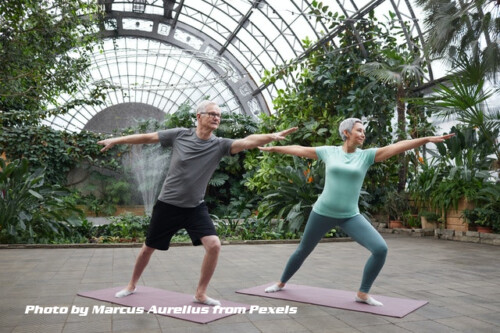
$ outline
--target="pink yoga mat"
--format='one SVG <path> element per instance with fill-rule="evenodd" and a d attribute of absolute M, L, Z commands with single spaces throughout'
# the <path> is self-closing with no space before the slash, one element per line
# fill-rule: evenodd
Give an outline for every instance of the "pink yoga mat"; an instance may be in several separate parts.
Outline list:
<path fill-rule="evenodd" d="M 193 302 L 193 295 L 175 292 L 143 286 L 139 286 L 134 294 L 121 298 L 114 297 L 114 294 L 125 287 L 117 287 L 105 289 L 83 292 L 79 292 L 77 295 L 133 308 L 129 309 L 127 313 L 131 313 L 158 314 L 198 323 L 206 323 L 210 322 L 239 313 L 243 313 L 249 309 L 250 305 L 221 300 L 221 307 L 215 307 Z"/>
<path fill-rule="evenodd" d="M 287 300 L 304 303 L 369 313 L 393 317 L 401 318 L 405 316 L 428 303 L 427 301 L 406 299 L 375 295 L 371 295 L 377 300 L 383 303 L 383 306 L 373 306 L 362 303 L 354 302 L 355 292 L 322 288 L 300 285 L 287 284 L 283 290 L 273 293 L 265 293 L 264 289 L 272 284 L 267 284 L 246 289 L 238 290 L 237 293 Z"/>

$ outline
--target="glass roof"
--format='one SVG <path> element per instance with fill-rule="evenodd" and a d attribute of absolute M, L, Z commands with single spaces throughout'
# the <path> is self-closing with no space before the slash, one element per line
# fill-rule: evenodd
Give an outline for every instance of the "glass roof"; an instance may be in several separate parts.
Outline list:
<path fill-rule="evenodd" d="M 335 41 L 336 31 L 329 29 L 311 13 L 311 0 L 283 0 L 277 1 L 249 0 L 99 0 L 106 12 L 106 20 L 102 29 L 103 49 L 96 49 L 93 55 L 93 64 L 90 72 L 95 83 L 106 79 L 114 87 L 108 91 L 104 105 L 77 108 L 66 115 L 54 117 L 47 121 L 53 126 L 72 131 L 81 130 L 90 119 L 110 106 L 133 102 L 148 104 L 168 113 L 176 111 L 181 104 L 188 103 L 193 106 L 208 97 L 222 105 L 222 112 L 238 112 L 256 117 L 260 112 L 273 113 L 272 102 L 278 90 L 293 82 L 284 79 L 270 85 L 263 85 L 261 81 L 264 71 L 301 57 L 306 52 L 301 41 L 307 37 L 313 41 L 319 41 L 314 47 L 320 47 L 324 41 Z M 407 22 L 402 27 L 407 41 L 416 36 L 423 44 L 421 27 L 409 0 L 356 0 L 323 0 L 323 4 L 328 5 L 330 10 L 355 20 L 361 19 L 372 9 L 379 18 L 388 16 L 389 10 L 396 14 L 396 22 Z M 428 80 L 434 79 L 434 68 L 428 67 Z M 62 96 L 67 101 L 78 96 Z"/>

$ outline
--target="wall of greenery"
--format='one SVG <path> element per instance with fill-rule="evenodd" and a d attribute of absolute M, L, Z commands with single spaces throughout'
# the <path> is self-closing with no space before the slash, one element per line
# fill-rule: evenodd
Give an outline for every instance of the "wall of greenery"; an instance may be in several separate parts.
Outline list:
<path fill-rule="evenodd" d="M 300 129 L 285 140 L 274 144 L 295 144 L 314 146 L 342 144 L 337 129 L 340 121 L 348 116 L 366 119 L 366 147 L 383 146 L 400 140 L 431 135 L 435 130 L 429 122 L 431 116 L 442 120 L 457 115 L 456 137 L 433 150 L 422 148 L 373 166 L 368 172 L 360 201 L 363 214 L 388 213 L 393 198 L 405 198 L 404 211 L 408 211 L 408 195 L 414 200 L 414 207 L 441 214 L 464 197 L 476 204 L 476 208 L 465 213 L 471 224 L 491 226 L 500 233 L 499 208 L 500 112 L 486 108 L 488 99 L 498 95 L 498 89 L 486 87 L 485 78 L 490 77 L 497 59 L 490 54 L 499 43 L 488 43 L 488 52 L 483 52 L 464 42 L 460 48 L 453 48 L 454 39 L 449 40 L 450 57 L 454 71 L 447 78 L 446 84 L 438 85 L 431 96 L 423 97 L 415 89 L 422 83 L 426 58 L 423 53 L 444 55 L 442 50 L 425 49 L 415 41 L 413 49 L 399 42 L 402 31 L 391 23 L 396 17 L 391 12 L 383 20 L 372 15 L 353 23 L 362 40 L 367 41 L 361 45 L 351 29 L 342 30 L 334 42 L 309 53 L 300 63 L 291 62 L 266 71 L 264 82 L 269 83 L 285 78 L 294 83 L 279 91 L 273 102 L 275 113 L 256 122 L 242 115 L 224 114 L 216 136 L 240 138 L 253 133 L 270 133 L 297 125 Z M 128 238 L 141 240 L 147 218 L 122 217 L 112 226 L 99 228 L 92 226 L 76 205 L 83 204 L 97 215 L 111 212 L 116 204 L 134 203 L 136 189 L 124 162 L 130 151 L 129 146 L 118 146 L 103 155 L 97 142 L 104 136 L 91 132 L 70 133 L 57 131 L 40 123 L 47 116 L 67 112 L 77 105 L 102 103 L 102 86 L 96 86 L 87 97 L 62 105 L 57 104 L 61 94 L 72 94 L 87 83 L 88 77 L 82 74 L 89 65 L 89 51 L 100 43 L 92 32 L 100 23 L 99 8 L 84 1 L 7 1 L 0 2 L 6 24 L 0 32 L 0 151 L 9 163 L 0 158 L 0 243 L 31 243 L 113 241 Z M 223 159 L 208 186 L 206 199 L 221 237 L 240 239 L 275 239 L 299 237 L 314 203 L 324 187 L 324 167 L 320 162 L 274 154 L 263 154 L 256 149 Z M 144 121 L 133 127 L 117 131 L 114 136 L 154 131 L 165 128 L 196 126 L 191 104 L 185 104 L 162 121 Z M 312 13 L 332 27 L 343 25 L 343 17 L 330 11 L 320 2 L 313 1 Z M 76 191 L 73 183 L 68 182 L 68 173 L 77 168 L 84 169 L 86 188 Z M 52 3 L 64 9 L 62 18 L 46 10 Z M 462 13 L 451 13 L 456 20 L 479 19 Z M 499 24 L 488 33 L 499 36 Z M 423 0 L 426 10 L 439 10 Z M 471 34 L 479 39 L 484 32 L 473 30 Z M 78 15 L 82 10 L 89 15 L 84 20 Z M 307 49 L 313 42 L 305 38 L 304 45 Z M 80 57 L 70 56 L 77 49 Z M 331 235 L 341 235 L 337 229 Z"/>

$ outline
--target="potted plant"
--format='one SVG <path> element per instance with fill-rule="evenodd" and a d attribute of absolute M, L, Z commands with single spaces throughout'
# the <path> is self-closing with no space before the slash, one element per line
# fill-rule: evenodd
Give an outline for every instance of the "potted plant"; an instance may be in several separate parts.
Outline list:
<path fill-rule="evenodd" d="M 417 214 L 413 214 L 412 212 L 407 212 L 404 216 L 404 225 L 408 226 L 410 228 L 415 229 L 419 229 L 422 227 L 421 220 Z"/>
<path fill-rule="evenodd" d="M 421 225 L 423 229 L 436 229 L 438 221 L 440 217 L 437 213 L 431 211 L 423 210 L 419 212 L 420 219 L 421 221 Z"/>
<path fill-rule="evenodd" d="M 493 210 L 489 208 L 477 207 L 473 209 L 468 209 L 463 211 L 463 216 L 467 221 L 467 223 L 475 228 L 478 232 L 487 233 L 491 233 L 495 230 L 498 230 L 500 225 L 500 219 L 499 212 Z"/>
<path fill-rule="evenodd" d="M 472 209 L 467 209 L 463 211 L 463 216 L 466 220 L 468 224 L 474 226 L 477 231 L 489 233 L 490 232 L 500 232 L 500 202 L 498 199 L 500 196 L 500 183 L 487 183 L 478 193 L 477 198 L 476 196 L 477 203 L 476 207 Z"/>
<path fill-rule="evenodd" d="M 406 213 L 410 211 L 409 201 L 406 193 L 399 193 L 396 191 L 392 191 L 387 193 L 384 205 L 384 209 L 389 216 L 389 228 L 403 228 L 403 217 Z"/>

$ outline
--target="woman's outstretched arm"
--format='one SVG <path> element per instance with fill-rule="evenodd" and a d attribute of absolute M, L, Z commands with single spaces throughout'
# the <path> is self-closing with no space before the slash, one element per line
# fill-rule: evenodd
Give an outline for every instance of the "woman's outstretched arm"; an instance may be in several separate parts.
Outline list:
<path fill-rule="evenodd" d="M 291 146 L 277 146 L 261 147 L 257 147 L 262 151 L 273 152 L 277 153 L 286 154 L 313 159 L 318 159 L 316 152 L 316 147 L 306 147 L 298 145 L 293 145 Z"/>
<path fill-rule="evenodd" d="M 416 148 L 423 145 L 427 143 L 435 143 L 442 142 L 454 136 L 456 134 L 452 133 L 451 134 L 440 136 L 432 136 L 420 138 L 409 140 L 405 140 L 377 149 L 375 157 L 375 162 L 380 162 L 385 160 L 395 155 L 399 154 L 408 150 Z"/>

